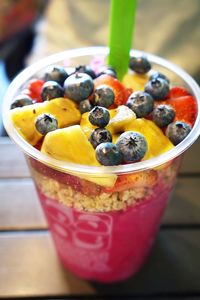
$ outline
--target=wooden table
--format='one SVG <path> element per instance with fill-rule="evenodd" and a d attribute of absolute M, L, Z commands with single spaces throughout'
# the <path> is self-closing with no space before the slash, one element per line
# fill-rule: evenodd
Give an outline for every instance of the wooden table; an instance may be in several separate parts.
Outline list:
<path fill-rule="evenodd" d="M 15 298 L 22 297 L 44 299 L 127 299 L 200 299 L 200 198 L 199 194 L 200 188 L 200 140 L 187 152 L 178 180 L 176 188 L 164 217 L 155 245 L 148 261 L 141 271 L 133 278 L 121 283 L 109 285 L 93 283 L 79 279 L 63 268 L 58 259 L 42 212 L 25 161 L 21 152 L 7 137 L 0 137 L 0 144 L 0 298 Z"/>

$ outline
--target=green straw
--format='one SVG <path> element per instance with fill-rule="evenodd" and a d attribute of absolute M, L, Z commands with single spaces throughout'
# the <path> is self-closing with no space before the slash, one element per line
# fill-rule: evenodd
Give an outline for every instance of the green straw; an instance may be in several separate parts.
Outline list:
<path fill-rule="evenodd" d="M 110 23 L 109 48 L 110 50 L 108 58 L 108 65 L 112 66 L 116 71 L 119 79 L 121 80 L 126 73 L 127 73 L 129 60 L 129 55 L 132 44 L 132 38 L 134 26 L 136 6 L 136 0 L 111 0 L 110 19 Z"/>

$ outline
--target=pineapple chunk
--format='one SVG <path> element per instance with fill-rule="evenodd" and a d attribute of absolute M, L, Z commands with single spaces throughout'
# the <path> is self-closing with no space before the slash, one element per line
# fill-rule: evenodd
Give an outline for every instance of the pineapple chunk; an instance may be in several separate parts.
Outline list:
<path fill-rule="evenodd" d="M 174 147 L 172 143 L 170 141 L 164 134 L 160 128 L 152 121 L 143 118 L 139 118 L 134 120 L 131 124 L 129 124 L 125 127 L 125 131 L 135 131 L 140 133 L 143 134 L 147 141 L 148 147 L 147 153 L 145 155 L 143 159 L 144 160 L 157 156 L 165 152 L 166 152 Z"/>
<path fill-rule="evenodd" d="M 114 133 L 123 132 L 126 125 L 127 125 L 137 118 L 135 114 L 131 109 L 124 105 L 122 105 L 113 110 L 113 116 L 110 120 L 109 124 L 107 125 L 107 129 L 112 133 Z"/>
<path fill-rule="evenodd" d="M 122 105 L 114 109 L 110 109 L 109 111 L 110 115 L 110 119 L 109 124 L 105 127 L 113 134 L 124 131 L 125 126 L 132 122 L 132 121 L 136 119 L 136 116 L 134 112 L 126 106 Z M 87 112 L 83 114 L 81 118 L 80 125 L 82 129 L 89 140 L 89 138 L 91 133 L 97 126 L 92 125 L 89 120 L 88 117 L 89 113 Z"/>
<path fill-rule="evenodd" d="M 80 125 L 82 129 L 84 132 L 84 133 L 87 137 L 89 140 L 90 135 L 93 129 L 94 131 L 94 129 L 98 127 L 93 125 L 92 125 L 89 120 L 88 118 L 89 114 L 87 111 L 86 113 L 82 114 L 81 121 L 80 120 Z"/>
<path fill-rule="evenodd" d="M 35 120 L 37 116 L 43 113 L 49 113 L 53 115 L 57 119 L 58 123 L 58 127 L 61 128 L 71 125 L 79 123 L 81 116 L 80 112 L 75 103 L 69 99 L 63 98 L 58 98 L 50 101 L 46 101 L 42 103 L 37 103 L 19 108 L 16 108 L 10 111 L 10 116 L 14 126 L 21 136 L 29 143 L 34 146 L 38 143 L 42 136 L 35 128 Z"/>
<path fill-rule="evenodd" d="M 89 112 L 85 112 L 87 113 L 82 114 L 81 121 L 80 120 L 80 125 L 82 129 L 87 137 L 89 139 L 91 132 L 96 128 L 98 127 L 93 125 L 92 125 L 89 120 L 88 118 L 89 114 Z M 116 114 L 116 109 L 112 109 L 110 110 L 109 111 L 110 115 L 110 119 L 112 119 Z"/>
<path fill-rule="evenodd" d="M 45 137 L 42 145 L 41 152 L 59 160 L 76 163 L 77 164 L 81 164 L 93 166 L 100 166 L 99 162 L 96 159 L 95 155 L 95 151 L 88 139 L 79 125 L 73 125 L 75 126 L 70 126 L 66 128 L 56 130 L 48 133 Z M 114 174 L 102 174 L 103 175 L 83 174 L 72 174 L 105 187 L 113 187 L 118 176 Z"/>
<path fill-rule="evenodd" d="M 144 91 L 144 87 L 147 82 L 149 78 L 148 75 L 144 74 L 140 74 L 132 73 L 130 74 L 126 74 L 124 77 L 122 82 L 126 88 L 132 88 L 134 92 L 135 91 Z"/>
<path fill-rule="evenodd" d="M 49 132 L 45 137 L 42 145 L 41 152 L 49 155 L 59 160 L 63 160 L 68 162 L 72 162 L 77 164 L 81 164 L 93 166 L 98 166 L 100 165 L 96 159 L 95 155 L 95 151 L 93 147 L 85 135 L 83 131 L 79 125 L 74 125 L 62 129 L 58 129 L 54 131 Z"/>

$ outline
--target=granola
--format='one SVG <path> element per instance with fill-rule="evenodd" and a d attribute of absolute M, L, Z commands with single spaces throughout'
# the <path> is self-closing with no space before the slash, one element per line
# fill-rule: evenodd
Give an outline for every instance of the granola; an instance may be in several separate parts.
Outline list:
<path fill-rule="evenodd" d="M 133 205 L 148 196 L 151 193 L 147 187 L 136 187 L 128 189 L 123 191 L 110 193 L 102 192 L 96 195 L 87 195 L 83 193 L 73 189 L 71 186 L 61 183 L 58 181 L 42 174 L 37 171 L 32 169 L 33 175 L 34 180 L 35 178 L 35 184 L 44 195 L 69 207 L 73 207 L 77 209 L 82 211 L 95 212 L 103 212 L 124 210 L 128 206 Z"/>

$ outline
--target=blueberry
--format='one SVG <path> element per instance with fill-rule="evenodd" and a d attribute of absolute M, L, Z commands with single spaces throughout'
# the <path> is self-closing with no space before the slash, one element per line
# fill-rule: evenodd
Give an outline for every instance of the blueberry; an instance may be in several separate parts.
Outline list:
<path fill-rule="evenodd" d="M 54 116 L 50 114 L 45 113 L 40 115 L 36 118 L 35 125 L 35 126 L 38 132 L 39 132 L 43 135 L 45 135 L 49 132 L 57 129 L 58 128 L 58 124 L 57 120 Z"/>
<path fill-rule="evenodd" d="M 158 105 L 153 111 L 152 115 L 153 119 L 153 120 L 157 126 L 161 127 L 165 127 L 166 126 L 172 122 L 175 116 L 175 112 L 173 108 L 169 105 Z"/>
<path fill-rule="evenodd" d="M 180 121 L 176 121 L 168 125 L 166 132 L 166 135 L 174 145 L 176 145 L 178 144 L 185 139 L 185 138 L 190 132 L 192 128 L 191 127 L 191 126 L 184 122 Z"/>
<path fill-rule="evenodd" d="M 160 78 L 165 79 L 168 83 L 169 85 L 170 81 L 167 77 L 167 76 L 162 73 L 158 72 L 153 73 L 150 77 L 149 80 Z"/>
<path fill-rule="evenodd" d="M 140 91 L 136 91 L 131 94 L 128 99 L 126 105 L 127 106 L 135 113 L 137 117 L 144 117 L 148 114 L 153 110 L 153 105 L 154 101 L 151 95 L 145 92 Z"/>
<path fill-rule="evenodd" d="M 149 61 L 145 55 L 143 55 L 139 56 L 131 57 L 129 63 L 129 68 L 137 73 L 141 74 L 145 74 L 146 73 L 151 69 L 151 65 Z"/>
<path fill-rule="evenodd" d="M 27 95 L 26 95 L 20 94 L 22 95 L 19 95 L 15 98 L 13 103 L 12 103 L 10 108 L 13 109 L 18 107 L 22 107 L 24 106 L 33 104 L 33 100 Z"/>
<path fill-rule="evenodd" d="M 95 79 L 96 78 L 96 74 L 95 73 L 90 66 L 86 65 L 81 65 L 75 68 L 75 72 L 84 73 L 88 74 L 92 79 Z"/>
<path fill-rule="evenodd" d="M 115 78 L 117 78 L 117 74 L 114 68 L 113 68 L 109 66 L 105 66 L 100 69 L 98 75 L 97 73 L 97 77 L 101 76 L 102 75 L 107 75 L 111 76 Z"/>
<path fill-rule="evenodd" d="M 108 107 L 114 103 L 115 95 L 112 88 L 107 85 L 103 84 L 99 86 L 94 90 L 94 101 L 95 105 L 96 105 L 108 108 Z"/>
<path fill-rule="evenodd" d="M 119 165 L 122 161 L 122 155 L 116 145 L 110 142 L 105 142 L 107 143 L 102 143 L 97 146 L 96 149 L 96 157 L 99 162 L 103 165 L 108 166 Z"/>
<path fill-rule="evenodd" d="M 73 67 L 66 67 L 65 69 L 68 75 L 69 76 L 75 73 L 75 68 Z"/>
<path fill-rule="evenodd" d="M 65 79 L 69 76 L 65 69 L 63 67 L 55 65 L 56 66 L 51 66 L 47 68 L 44 76 L 44 80 L 47 81 L 55 81 L 61 85 L 62 86 L 63 86 Z"/>
<path fill-rule="evenodd" d="M 65 94 L 68 98 L 73 100 L 77 102 L 79 102 L 86 99 L 90 96 L 93 91 L 94 85 L 92 78 L 88 74 L 84 73 L 76 73 L 71 75 L 65 80 L 64 84 Z"/>
<path fill-rule="evenodd" d="M 43 101 L 50 100 L 56 98 L 63 97 L 64 95 L 64 91 L 60 84 L 59 84 L 55 81 L 46 81 L 42 87 L 41 96 Z"/>
<path fill-rule="evenodd" d="M 128 163 L 135 162 L 141 160 L 144 156 L 147 150 L 147 143 L 145 138 L 142 134 L 135 132 L 131 131 L 127 131 L 123 133 L 122 133 L 118 139 L 116 143 L 116 144 L 118 147 L 123 156 L 123 161 Z"/>
<path fill-rule="evenodd" d="M 109 122 L 110 118 L 110 114 L 108 110 L 106 108 L 98 106 L 95 106 L 89 113 L 89 117 L 88 115 L 89 120 L 92 125 L 95 125 L 101 128 L 104 128 Z"/>
<path fill-rule="evenodd" d="M 91 132 L 91 134 L 89 140 L 95 149 L 98 146 L 99 144 L 108 142 L 112 142 L 112 136 L 110 132 L 105 128 L 97 128 L 95 129 Z"/>
<path fill-rule="evenodd" d="M 79 103 L 79 109 L 81 113 L 82 114 L 86 112 L 89 112 L 92 108 L 91 102 L 87 99 L 83 100 Z"/>
<path fill-rule="evenodd" d="M 165 79 L 161 78 L 157 77 L 159 78 L 153 78 L 152 80 L 148 81 L 146 85 L 145 86 L 145 92 L 149 93 L 155 100 L 160 100 L 165 99 L 169 91 L 169 85 L 167 81 Z"/>

